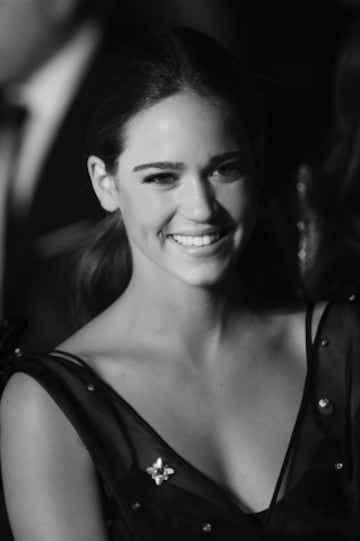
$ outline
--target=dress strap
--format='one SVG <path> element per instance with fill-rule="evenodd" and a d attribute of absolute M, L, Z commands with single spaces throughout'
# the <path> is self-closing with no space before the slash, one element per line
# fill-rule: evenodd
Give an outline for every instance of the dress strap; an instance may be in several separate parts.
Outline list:
<path fill-rule="evenodd" d="M 314 303 L 309 303 L 307 307 L 306 313 L 305 330 L 306 352 L 306 356 L 307 368 L 309 368 L 311 356 L 312 346 L 313 341 L 312 332 L 312 326 L 314 307 Z"/>
<path fill-rule="evenodd" d="M 85 368 L 93 375 L 98 377 L 94 369 L 83 359 L 81 357 L 69 352 L 62 350 L 58 349 L 54 349 L 47 355 L 51 356 L 55 356 L 64 358 L 67 360 L 74 361 L 79 365 L 80 365 L 84 368 Z"/>
<path fill-rule="evenodd" d="M 309 389 L 309 370 L 312 341 L 312 318 L 314 305 L 310 302 L 307 306 L 305 317 L 306 352 L 307 372 L 299 411 L 290 439 L 276 484 L 270 504 L 264 519 L 264 526 L 268 527 L 272 516 L 275 505 L 278 499 L 279 494 L 295 444 L 298 432 L 298 425 L 302 422 L 307 400 L 304 398 L 308 395 Z"/>

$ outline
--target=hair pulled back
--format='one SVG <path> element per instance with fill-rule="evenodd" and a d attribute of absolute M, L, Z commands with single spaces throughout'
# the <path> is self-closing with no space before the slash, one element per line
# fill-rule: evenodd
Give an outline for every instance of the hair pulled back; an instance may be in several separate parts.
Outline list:
<path fill-rule="evenodd" d="M 240 114 L 248 133 L 250 144 L 254 142 L 262 127 L 260 116 L 260 99 L 251 78 L 221 46 L 209 37 L 195 30 L 187 28 L 154 31 L 141 35 L 108 58 L 88 90 L 85 132 L 85 156 L 94 155 L 102 159 L 108 172 L 115 173 L 118 160 L 126 145 L 125 134 L 127 123 L 139 112 L 185 89 L 192 91 L 216 103 L 224 103 Z M 81 323 L 97 314 L 120 295 L 128 285 L 131 275 L 131 255 L 121 218 L 117 212 L 108 216 L 81 242 L 73 285 L 75 292 L 75 310 L 80 316 Z"/>

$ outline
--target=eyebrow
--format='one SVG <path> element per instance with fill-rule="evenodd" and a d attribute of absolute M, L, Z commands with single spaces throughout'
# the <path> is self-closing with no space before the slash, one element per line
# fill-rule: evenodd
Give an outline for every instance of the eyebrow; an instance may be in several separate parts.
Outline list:
<path fill-rule="evenodd" d="M 183 170 L 185 167 L 185 163 L 181 162 L 159 161 L 161 162 L 151 162 L 143 164 L 138 165 L 133 168 L 133 172 L 139 171 L 152 168 L 164 170 Z M 206 168 L 210 168 L 225 160 L 237 158 L 243 158 L 247 156 L 247 152 L 244 150 L 238 150 L 220 154 L 212 157 L 206 167 Z"/>
<path fill-rule="evenodd" d="M 184 164 L 181 162 L 173 162 L 165 161 L 163 162 L 152 162 L 138 165 L 133 168 L 133 172 L 140 171 L 146 169 L 152 168 L 161 169 L 167 169 L 180 170 L 184 169 Z"/>
<path fill-rule="evenodd" d="M 211 168 L 215 166 L 224 161 L 232 159 L 248 159 L 248 153 L 245 148 L 240 150 L 234 151 L 224 153 L 217 155 L 210 159 L 209 163 L 207 167 Z"/>

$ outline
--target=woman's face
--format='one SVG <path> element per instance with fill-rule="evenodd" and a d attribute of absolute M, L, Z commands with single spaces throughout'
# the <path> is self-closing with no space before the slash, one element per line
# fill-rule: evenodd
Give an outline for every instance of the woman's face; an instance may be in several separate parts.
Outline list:
<path fill-rule="evenodd" d="M 163 100 L 134 116 L 128 124 L 125 134 L 125 149 L 119 158 L 117 171 L 114 177 L 112 196 L 120 209 L 127 232 L 132 252 L 134 275 L 144 273 L 148 278 L 161 276 L 161 280 L 171 277 L 193 286 L 209 286 L 219 283 L 232 269 L 245 245 L 254 223 L 255 209 L 253 162 L 241 120 L 228 108 L 214 103 L 194 93 L 184 91 Z"/>

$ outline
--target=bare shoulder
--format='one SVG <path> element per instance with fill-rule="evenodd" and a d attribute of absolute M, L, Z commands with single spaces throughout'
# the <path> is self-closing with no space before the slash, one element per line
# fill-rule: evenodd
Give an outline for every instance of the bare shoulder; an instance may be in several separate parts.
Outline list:
<path fill-rule="evenodd" d="M 81 357 L 92 358 L 109 355 L 112 351 L 123 350 L 127 350 L 134 334 L 129 332 L 128 317 L 120 311 L 120 314 L 114 314 L 115 310 L 111 307 L 79 329 L 62 343 L 57 346 L 56 349 L 72 353 Z"/>
<path fill-rule="evenodd" d="M 284 334 L 294 341 L 294 345 L 297 343 L 301 348 L 305 345 L 306 322 L 306 316 L 308 312 L 308 308 L 305 305 L 296 309 L 294 309 L 275 314 L 273 319 L 275 322 L 275 328 L 277 327 L 284 330 Z M 311 334 L 314 339 L 321 319 L 326 307 L 327 302 L 318 302 L 313 308 L 311 322 Z"/>
<path fill-rule="evenodd" d="M 74 540 L 104 540 L 102 514 L 94 469 L 91 459 L 72 425 L 43 387 L 30 376 L 23 373 L 16 373 L 11 377 L 4 390 L 1 402 L 1 459 L 2 473 L 6 503 L 14 536 L 17 541 L 39 541 L 50 539 L 56 541 L 61 539 Z"/>
<path fill-rule="evenodd" d="M 14 428 L 17 432 L 21 428 L 26 428 L 30 429 L 31 425 L 38 426 L 39 416 L 44 422 L 46 418 L 57 417 L 61 420 L 61 416 L 57 414 L 57 408 L 48 394 L 37 381 L 30 376 L 22 372 L 18 372 L 13 375 L 7 383 L 2 395 L 0 407 L 0 416 L 2 432 L 2 440 L 6 440 L 3 436 L 5 430 L 9 427 Z"/>
<path fill-rule="evenodd" d="M 112 367 L 116 366 L 116 371 L 120 372 L 128 368 L 132 371 L 142 366 L 142 359 L 149 363 L 151 352 L 153 348 L 151 342 L 143 332 L 139 332 L 137 328 L 129 324 L 129 316 L 126 314 L 114 314 L 114 311 L 108 309 L 68 338 L 55 349 L 72 354 L 82 359 L 98 371 L 106 370 L 106 367 Z"/>
<path fill-rule="evenodd" d="M 5 387 L 2 396 L 0 406 L 0 417 L 2 432 L 8 428 L 11 428 L 11 434 L 34 434 L 34 431 L 38 431 L 41 436 L 56 440 L 55 436 L 59 433 L 59 429 L 66 430 L 75 439 L 80 440 L 70 422 L 43 386 L 31 376 L 25 373 L 17 372 L 10 378 Z"/>
<path fill-rule="evenodd" d="M 170 368 L 169 358 L 173 358 L 176 351 L 174 344 L 166 335 L 159 337 L 150 332 L 139 331 L 139 324 L 126 314 L 122 314 L 123 320 L 111 311 L 98 317 L 59 345 L 57 349 L 75 355 L 87 363 L 96 373 L 103 380 L 136 409 L 144 414 L 154 405 L 149 397 L 158 395 L 160 383 L 167 385 L 164 381 Z"/>

